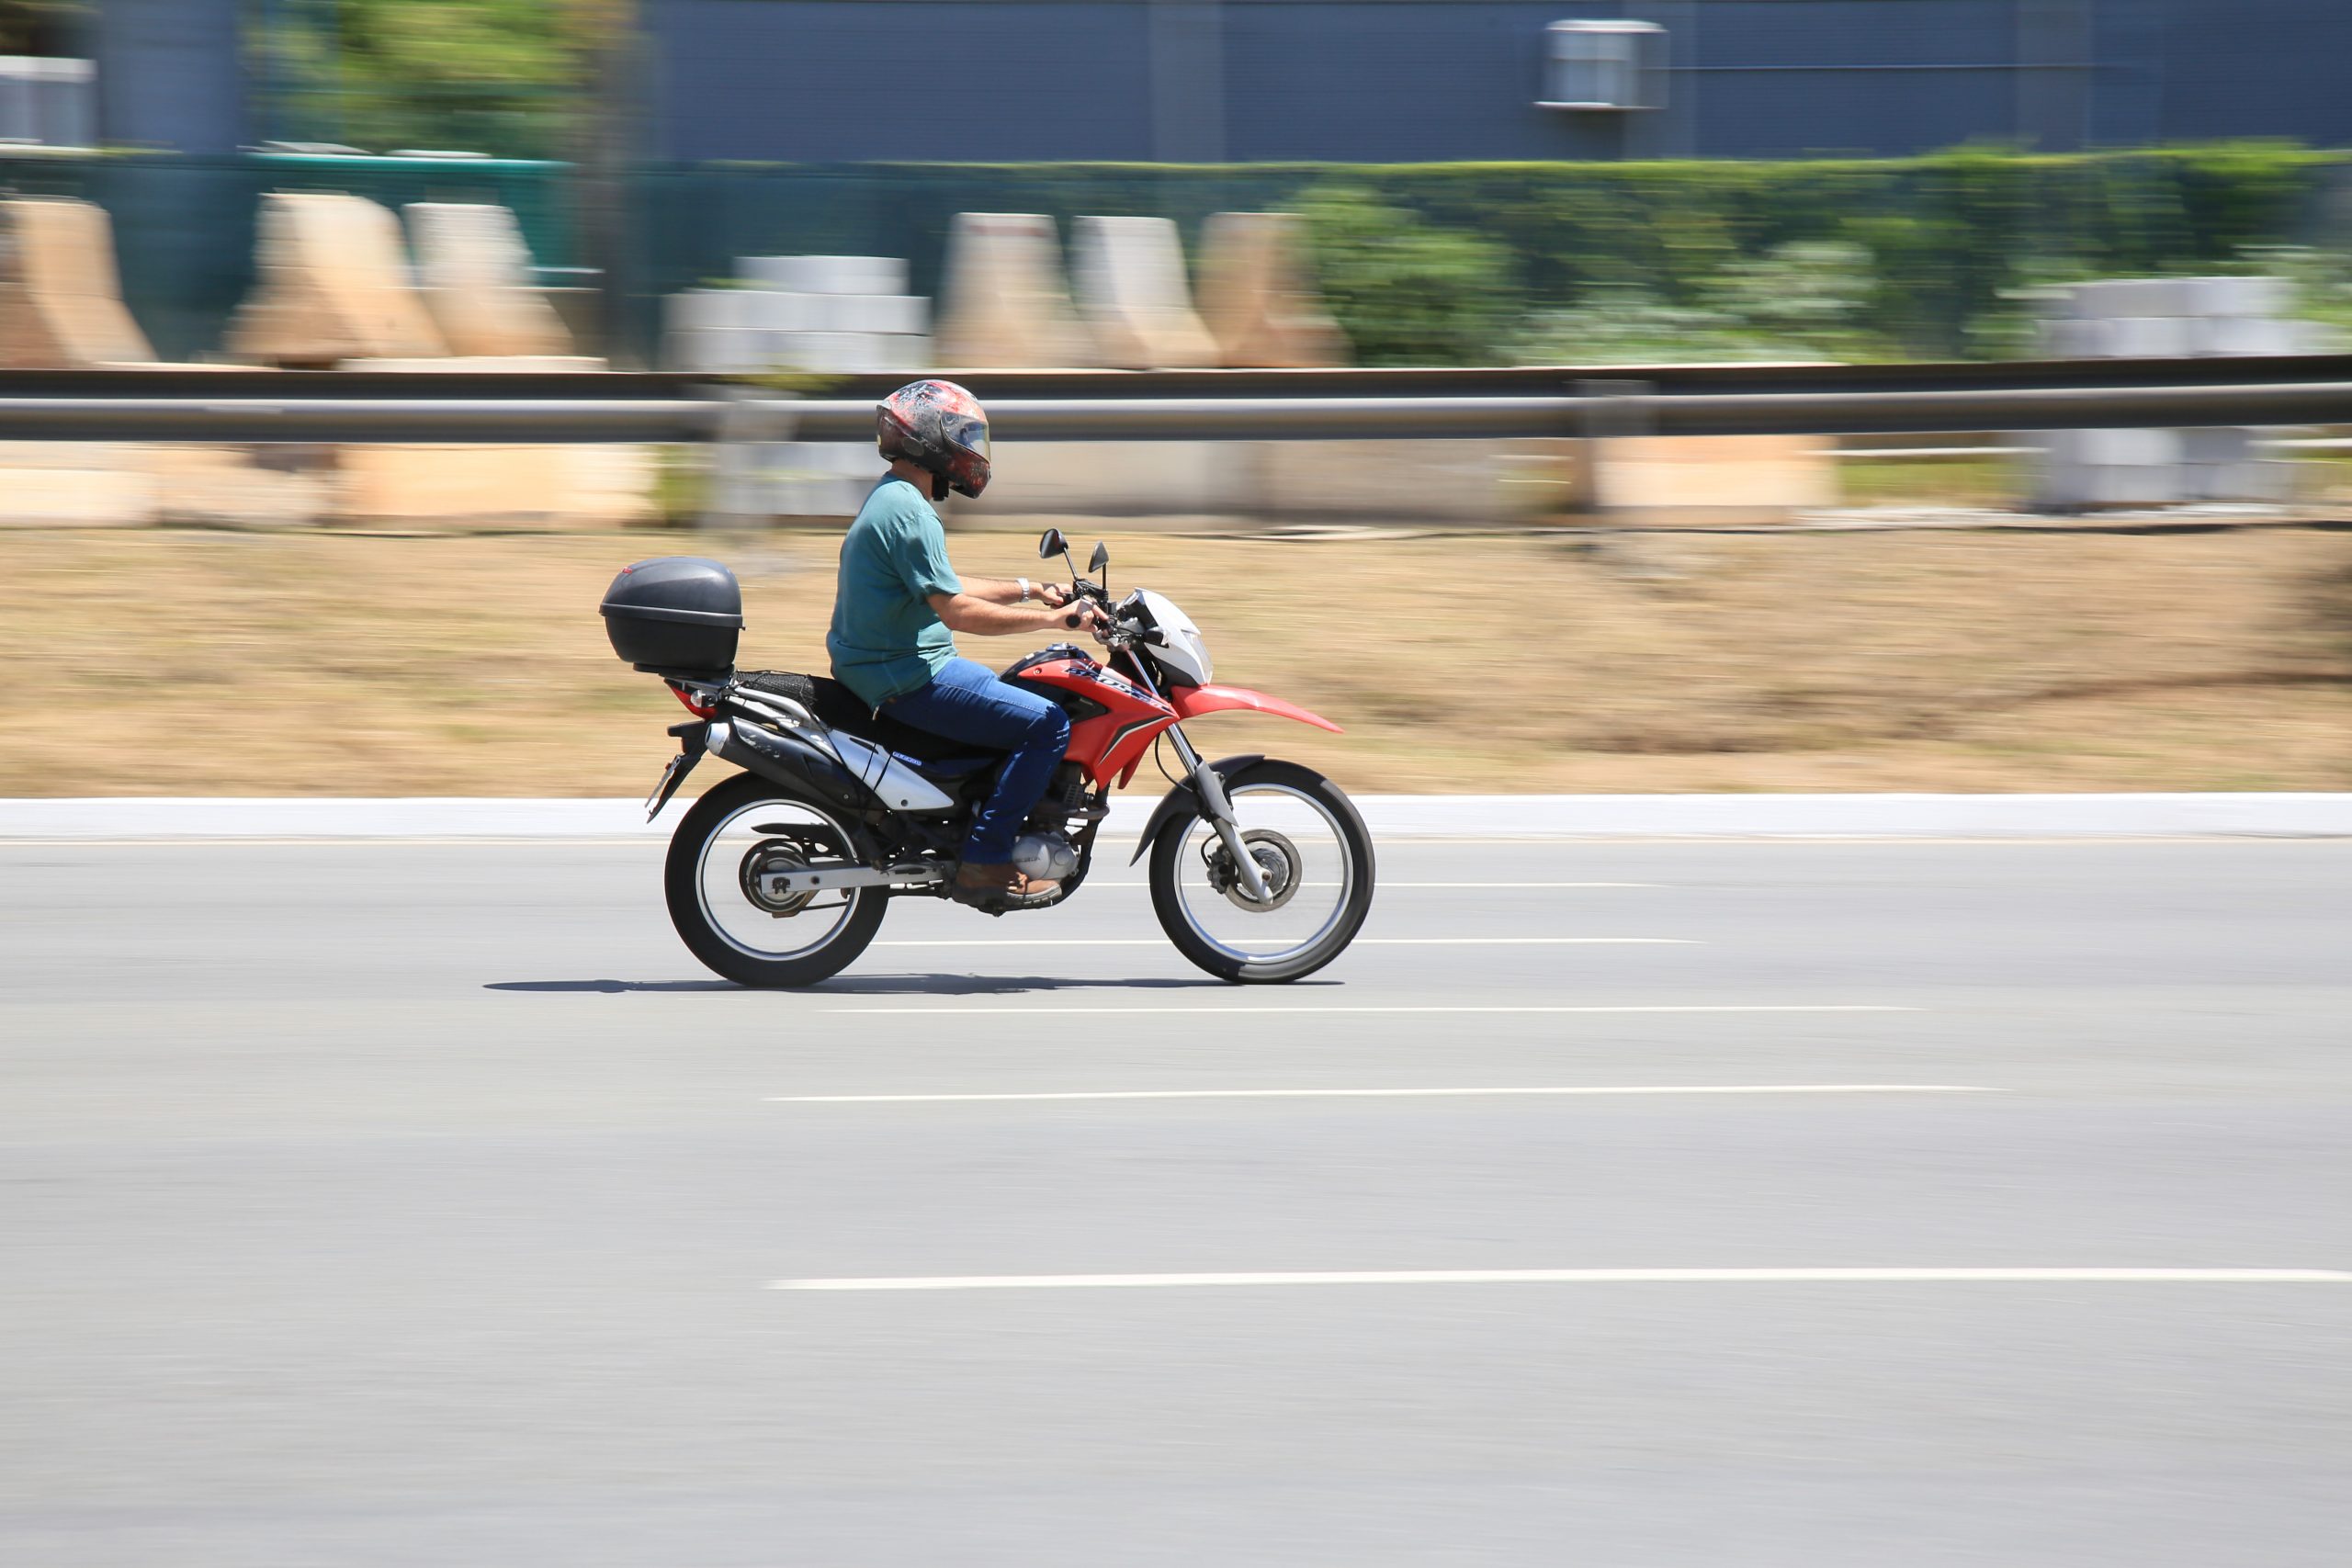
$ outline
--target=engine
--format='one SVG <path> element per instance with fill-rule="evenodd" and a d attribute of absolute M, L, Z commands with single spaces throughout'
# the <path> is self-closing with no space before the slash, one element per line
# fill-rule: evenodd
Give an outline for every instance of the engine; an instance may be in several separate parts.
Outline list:
<path fill-rule="evenodd" d="M 1024 831 L 1014 841 L 1012 863 L 1019 872 L 1034 879 L 1062 882 L 1076 873 L 1080 854 L 1067 835 L 1056 829 Z"/>

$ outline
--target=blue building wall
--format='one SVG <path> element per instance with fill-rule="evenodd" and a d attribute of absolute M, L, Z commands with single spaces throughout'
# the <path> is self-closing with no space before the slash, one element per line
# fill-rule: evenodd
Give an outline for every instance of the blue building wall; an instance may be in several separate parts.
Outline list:
<path fill-rule="evenodd" d="M 2352 96 L 2341 83 L 2352 49 L 2351 0 L 645 0 L 660 99 L 653 107 L 656 155 L 673 160 L 1446 160 L 1907 153 L 1984 138 L 2054 149 L 2256 135 L 2352 144 Z M 1668 28 L 1671 58 L 1666 107 L 1621 115 L 1538 109 L 1544 28 L 1567 17 L 1649 19 Z"/>
<path fill-rule="evenodd" d="M 197 154 L 227 154 L 250 141 L 240 25 L 241 0 L 106 0 L 95 9 L 101 141 L 109 145 L 159 148 Z"/>

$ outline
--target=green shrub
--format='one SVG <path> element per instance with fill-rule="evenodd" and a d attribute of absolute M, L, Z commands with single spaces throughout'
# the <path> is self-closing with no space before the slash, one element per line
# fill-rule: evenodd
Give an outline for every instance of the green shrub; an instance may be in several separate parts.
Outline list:
<path fill-rule="evenodd" d="M 1308 225 L 1322 290 L 1362 363 L 1369 365 L 1436 365 L 1487 362 L 1493 357 L 1499 322 L 1515 296 L 1512 258 L 1501 247 L 1468 232 L 1434 228 L 1405 211 L 1383 206 L 1359 186 L 1338 185 L 1313 190 L 1298 206 Z"/>

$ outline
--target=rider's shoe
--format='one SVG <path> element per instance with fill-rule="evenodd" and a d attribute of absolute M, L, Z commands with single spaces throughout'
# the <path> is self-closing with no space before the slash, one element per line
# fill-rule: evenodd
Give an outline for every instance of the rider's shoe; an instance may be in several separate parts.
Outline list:
<path fill-rule="evenodd" d="M 967 862 L 959 866 L 949 894 L 956 901 L 994 912 L 1019 906 L 1054 893 L 1060 883 L 1029 878 L 1008 863 L 986 863 Z"/>

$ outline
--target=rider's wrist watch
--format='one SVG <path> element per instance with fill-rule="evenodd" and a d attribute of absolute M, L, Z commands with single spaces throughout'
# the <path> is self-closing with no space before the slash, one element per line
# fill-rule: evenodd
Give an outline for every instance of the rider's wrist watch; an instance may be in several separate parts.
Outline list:
<path fill-rule="evenodd" d="M 1028 604 L 1032 597 L 1032 583 L 1025 576 L 1017 579 L 1020 591 L 1020 604 Z"/>

